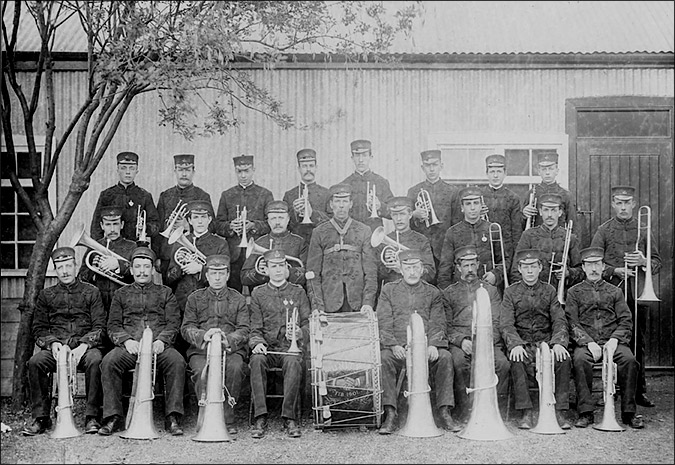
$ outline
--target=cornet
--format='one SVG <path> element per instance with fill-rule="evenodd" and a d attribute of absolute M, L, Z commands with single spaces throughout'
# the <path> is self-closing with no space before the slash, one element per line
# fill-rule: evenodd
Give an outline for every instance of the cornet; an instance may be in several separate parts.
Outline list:
<path fill-rule="evenodd" d="M 424 189 L 420 189 L 420 191 L 417 196 L 417 199 L 414 207 L 427 211 L 429 215 L 425 220 L 426 227 L 430 227 L 432 225 L 439 224 L 440 222 L 435 212 L 431 199 L 430 195 L 428 191 Z M 431 222 L 430 224 L 429 217 L 430 216 Z"/>
<path fill-rule="evenodd" d="M 98 264 L 103 256 L 111 256 L 118 260 L 129 262 L 128 260 L 105 247 L 94 240 L 88 235 L 83 224 L 79 231 L 75 234 L 74 238 L 71 242 L 71 247 L 81 245 L 92 249 L 84 256 L 84 264 L 92 271 L 122 286 L 127 285 L 123 280 L 124 277 L 112 271 L 105 271 Z"/>
<path fill-rule="evenodd" d="M 567 223 L 567 228 L 562 256 L 560 262 L 555 262 L 555 250 L 552 254 L 548 282 L 550 285 L 553 274 L 561 270 L 561 279 L 558 280 L 557 293 L 558 300 L 561 305 L 565 304 L 564 288 L 565 282 L 565 277 L 567 270 L 567 261 L 569 253 L 571 238 L 573 221 L 571 220 Z"/>
<path fill-rule="evenodd" d="M 139 204 L 138 209 L 136 227 L 136 232 L 137 242 L 144 243 L 148 244 L 146 229 L 147 225 L 146 224 L 146 212 Z"/>
<path fill-rule="evenodd" d="M 245 205 L 241 211 L 238 204 L 236 207 L 236 216 L 235 221 L 240 222 L 242 226 L 241 235 L 241 239 L 239 247 L 243 248 L 247 247 L 248 243 L 247 234 L 247 209 Z"/>
<path fill-rule="evenodd" d="M 180 199 L 167 220 L 167 226 L 165 230 L 160 233 L 163 237 L 169 238 L 173 232 L 176 227 L 176 223 L 181 222 L 186 216 L 188 211 L 187 204 Z"/>
<path fill-rule="evenodd" d="M 299 197 L 303 199 L 304 203 L 304 209 L 303 220 L 300 224 L 312 224 L 311 217 L 309 213 L 310 208 L 308 187 L 302 183 L 299 186 Z M 304 185 L 304 190 L 303 188 Z"/>
<path fill-rule="evenodd" d="M 294 306 L 289 318 L 289 310 L 288 305 L 293 303 L 293 301 L 284 300 L 286 319 L 286 327 L 285 325 L 286 334 L 291 334 L 291 341 L 289 349 L 285 352 L 275 351 L 266 351 L 265 354 L 280 355 L 287 355 L 302 356 L 302 350 L 298 347 L 297 336 L 298 320 L 299 316 L 297 307 Z"/>
<path fill-rule="evenodd" d="M 528 206 L 536 208 L 536 202 L 535 191 L 532 186 L 530 183 L 530 192 Z M 527 218 L 526 224 L 524 229 L 526 230 L 529 229 L 534 226 L 535 218 L 536 220 L 536 215 L 534 215 Z"/>
<path fill-rule="evenodd" d="M 489 218 L 488 213 L 485 213 L 481 215 L 481 219 L 489 223 L 490 222 Z M 486 205 L 484 201 L 484 198 L 481 194 L 480 198 L 481 202 L 481 209 L 484 207 L 486 207 Z"/>
<path fill-rule="evenodd" d="M 369 218 L 379 218 L 376 205 L 376 198 L 377 200 L 376 191 L 376 186 L 373 182 L 373 187 L 371 191 L 370 186 L 370 182 L 367 182 L 366 202 L 366 206 L 367 210 L 371 213 Z"/>

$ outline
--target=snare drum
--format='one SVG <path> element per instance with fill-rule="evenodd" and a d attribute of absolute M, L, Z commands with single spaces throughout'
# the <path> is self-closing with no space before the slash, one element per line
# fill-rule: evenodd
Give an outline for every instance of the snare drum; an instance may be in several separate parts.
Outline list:
<path fill-rule="evenodd" d="M 380 354 L 379 335 L 376 316 L 373 311 L 344 313 L 321 313 L 314 311 L 310 318 L 310 337 L 311 369 L 314 421 L 316 430 L 332 427 L 380 427 L 382 413 L 380 379 Z"/>

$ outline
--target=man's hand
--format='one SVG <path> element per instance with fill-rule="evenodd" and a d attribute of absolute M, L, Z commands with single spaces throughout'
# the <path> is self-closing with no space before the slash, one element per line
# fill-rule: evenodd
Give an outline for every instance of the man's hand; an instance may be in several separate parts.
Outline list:
<path fill-rule="evenodd" d="M 488 207 L 484 202 L 481 206 L 480 214 L 481 216 L 482 217 L 489 214 L 489 209 Z"/>
<path fill-rule="evenodd" d="M 360 312 L 363 313 L 373 312 L 373 309 L 371 305 L 365 304 L 361 306 Z"/>
<path fill-rule="evenodd" d="M 405 350 L 401 345 L 396 345 L 391 348 L 394 358 L 400 360 L 405 359 Z"/>
<path fill-rule="evenodd" d="M 517 346 L 516 346 L 511 350 L 509 355 L 509 359 L 514 362 L 524 362 L 526 358 L 530 358 L 527 352 L 523 346 L 519 345 Z"/>
<path fill-rule="evenodd" d="M 615 352 L 618 345 L 618 340 L 615 338 L 610 338 L 605 344 L 604 346 L 609 350 L 610 350 L 613 352 Z"/>
<path fill-rule="evenodd" d="M 627 276 L 630 277 L 634 277 L 635 275 L 635 271 L 629 268 L 627 269 L 624 267 L 616 267 L 614 270 L 613 274 L 617 276 L 622 280 L 625 280 Z"/>
<path fill-rule="evenodd" d="M 189 263 L 182 265 L 181 264 L 181 269 L 185 274 L 190 275 L 194 275 L 200 273 L 201 273 L 203 266 L 196 261 L 190 261 Z"/>
<path fill-rule="evenodd" d="M 524 216 L 528 218 L 535 216 L 539 213 L 538 212 L 537 208 L 528 204 L 526 205 L 525 205 L 522 211 Z"/>
<path fill-rule="evenodd" d="M 56 341 L 54 341 L 53 343 L 52 341 L 50 348 L 54 359 L 57 359 L 58 351 L 61 349 L 62 345 L 60 342 Z"/>
<path fill-rule="evenodd" d="M 265 345 L 263 343 L 259 343 L 252 349 L 252 353 L 255 354 L 265 354 L 267 353 L 267 349 Z"/>
<path fill-rule="evenodd" d="M 633 251 L 624 255 L 624 259 L 628 266 L 632 268 L 639 266 L 641 267 L 646 266 L 647 262 L 646 258 L 641 251 Z"/>
<path fill-rule="evenodd" d="M 295 336 L 296 340 L 300 340 L 302 336 L 302 329 L 298 326 L 296 326 L 295 331 Z M 293 339 L 293 331 L 291 330 L 287 330 L 285 334 L 286 339 L 290 341 Z"/>
<path fill-rule="evenodd" d="M 552 348 L 555 358 L 558 362 L 561 362 L 571 357 L 570 356 L 569 353 L 566 348 L 559 344 L 554 344 Z"/>
<path fill-rule="evenodd" d="M 159 340 L 155 340 L 152 344 L 152 350 L 153 354 L 160 354 L 164 351 L 165 347 L 165 345 L 163 341 Z"/>
<path fill-rule="evenodd" d="M 495 285 L 496 281 L 496 277 L 494 273 L 492 271 L 488 271 L 482 276 L 482 280 L 486 282 L 491 285 Z"/>
<path fill-rule="evenodd" d="M 237 218 L 231 221 L 230 223 L 230 227 L 236 234 L 241 236 L 243 228 L 242 227 L 242 222 L 241 217 L 237 217 Z"/>
<path fill-rule="evenodd" d="M 140 344 L 139 342 L 132 339 L 129 339 L 124 342 L 124 346 L 128 353 L 132 355 L 137 355 L 139 352 L 140 348 Z"/>
<path fill-rule="evenodd" d="M 429 217 L 429 211 L 424 208 L 418 208 L 420 207 L 416 208 L 412 214 L 413 218 L 423 221 L 427 220 Z"/>
<path fill-rule="evenodd" d="M 429 362 L 433 362 L 437 360 L 439 356 L 438 348 L 435 346 L 428 346 L 428 358 Z"/>
<path fill-rule="evenodd" d="M 71 354 L 73 358 L 73 363 L 75 367 L 77 367 L 82 357 L 88 348 L 88 345 L 84 343 L 80 343 L 80 345 L 71 352 Z"/>
<path fill-rule="evenodd" d="M 119 263 L 117 259 L 112 256 L 101 256 L 98 262 L 98 266 L 104 271 L 108 272 L 117 271 L 119 268 Z"/>
<path fill-rule="evenodd" d="M 595 342 L 590 342 L 587 346 L 593 357 L 594 362 L 596 362 L 602 359 L 602 350 L 600 346 Z"/>
<path fill-rule="evenodd" d="M 461 344 L 461 348 L 464 352 L 464 353 L 468 355 L 472 355 L 472 342 L 470 339 L 466 338 L 462 340 Z"/>
<path fill-rule="evenodd" d="M 204 341 L 207 342 L 211 340 L 212 336 L 216 333 L 221 332 L 220 328 L 211 328 L 207 330 L 203 337 Z"/>

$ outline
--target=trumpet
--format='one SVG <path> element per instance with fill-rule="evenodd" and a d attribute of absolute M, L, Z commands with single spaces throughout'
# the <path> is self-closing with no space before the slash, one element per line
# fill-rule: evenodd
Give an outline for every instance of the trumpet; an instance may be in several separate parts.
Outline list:
<path fill-rule="evenodd" d="M 124 277 L 112 271 L 107 271 L 102 269 L 99 264 L 100 260 L 104 257 L 112 256 L 114 258 L 128 263 L 128 260 L 105 247 L 94 240 L 88 235 L 84 229 L 84 224 L 79 232 L 75 234 L 74 238 L 71 242 L 71 247 L 81 245 L 92 249 L 84 256 L 84 264 L 92 271 L 122 286 L 127 285 L 123 281 Z"/>
<path fill-rule="evenodd" d="M 187 203 L 182 201 L 180 198 L 177 204 L 172 211 L 167 221 L 167 226 L 165 230 L 160 233 L 160 234 L 168 239 L 174 231 L 178 222 L 182 222 L 188 212 Z"/>
<path fill-rule="evenodd" d="M 490 243 L 492 263 L 493 263 L 493 270 L 497 266 L 495 254 L 495 247 L 494 243 L 498 242 L 500 246 L 501 262 L 503 270 L 503 274 L 504 286 L 505 288 L 509 286 L 508 278 L 507 273 L 507 267 L 505 259 L 505 255 L 503 239 L 501 226 L 495 222 L 489 224 Z"/>
<path fill-rule="evenodd" d="M 371 213 L 369 218 L 379 218 L 375 202 L 377 198 L 376 193 L 376 186 L 373 182 L 373 187 L 371 191 L 370 186 L 370 182 L 367 182 L 366 202 L 366 206 L 367 210 Z"/>
<path fill-rule="evenodd" d="M 532 207 L 536 208 L 536 202 L 535 191 L 530 183 L 530 189 L 529 200 L 528 205 Z M 534 226 L 534 222 L 536 218 L 536 214 L 527 218 L 526 224 L 524 229 L 526 230 L 529 229 Z"/>
<path fill-rule="evenodd" d="M 173 259 L 180 267 L 195 262 L 204 267 L 206 263 L 206 257 L 186 236 L 182 231 L 176 230 L 169 239 L 168 243 L 172 244 L 176 242 L 181 245 L 174 253 Z"/>
<path fill-rule="evenodd" d="M 390 265 L 398 265 L 398 255 L 401 250 L 409 250 L 409 248 L 403 245 L 398 242 L 398 230 L 397 233 L 397 240 L 395 241 L 386 235 L 382 226 L 378 226 L 373 232 L 371 236 L 371 247 L 377 247 L 384 242 L 386 244 L 380 255 L 381 261 L 385 266 Z"/>
<path fill-rule="evenodd" d="M 420 189 L 420 191 L 417 196 L 415 207 L 427 211 L 429 216 L 425 219 L 425 223 L 426 227 L 430 227 L 432 225 L 439 224 L 440 222 L 435 212 L 431 199 L 430 195 L 428 191 L 424 189 Z M 431 220 L 430 224 L 429 215 Z"/>
<path fill-rule="evenodd" d="M 294 354 L 300 354 L 301 352 L 297 342 L 298 311 L 297 307 L 294 306 L 289 320 L 289 316 L 288 307 L 286 307 L 286 331 L 291 333 L 291 343 L 288 352 Z"/>
<path fill-rule="evenodd" d="M 573 222 L 571 219 L 567 224 L 567 228 L 562 256 L 560 262 L 555 262 L 555 250 L 552 254 L 548 279 L 550 285 L 553 274 L 561 270 L 561 277 L 558 282 L 557 293 L 558 300 L 561 305 L 565 305 L 564 289 L 565 279 L 565 275 L 567 271 L 567 261 L 570 247 Z"/>
<path fill-rule="evenodd" d="M 300 224 L 312 224 L 311 216 L 309 213 L 310 208 L 309 197 L 308 186 L 307 186 L 302 183 L 299 186 L 299 196 L 303 199 L 304 203 L 304 209 L 303 220 Z M 305 186 L 303 190 L 303 185 Z"/>
<path fill-rule="evenodd" d="M 235 221 L 240 222 L 242 226 L 241 239 L 239 246 L 243 248 L 247 247 L 248 243 L 247 234 L 247 226 L 246 228 L 247 220 L 247 209 L 245 205 L 241 211 L 238 204 L 236 207 L 236 216 Z"/>
<path fill-rule="evenodd" d="M 490 222 L 489 218 L 488 213 L 485 213 L 481 215 L 481 219 L 489 223 Z M 481 204 L 481 209 L 486 206 L 483 195 L 480 196 Z"/>
<path fill-rule="evenodd" d="M 146 212 L 139 204 L 138 209 L 136 227 L 136 232 L 137 242 L 147 243 L 146 222 Z"/>
<path fill-rule="evenodd" d="M 256 259 L 255 268 L 256 272 L 263 275 L 267 275 L 266 266 L 266 262 L 263 256 L 263 254 L 269 250 L 255 243 L 254 239 L 250 238 L 248 244 L 246 248 L 246 258 L 253 254 L 257 254 L 261 255 Z M 304 264 L 300 259 L 290 255 L 286 255 L 286 260 L 297 263 L 298 267 L 304 268 Z"/>

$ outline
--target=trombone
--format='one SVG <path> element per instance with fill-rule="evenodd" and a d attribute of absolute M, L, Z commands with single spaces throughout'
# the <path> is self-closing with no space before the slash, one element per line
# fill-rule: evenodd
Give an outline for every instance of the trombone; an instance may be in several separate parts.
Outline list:
<path fill-rule="evenodd" d="M 567 224 L 567 228 L 563 250 L 560 262 L 555 262 L 555 250 L 552 254 L 548 279 L 548 284 L 551 284 L 551 280 L 554 273 L 561 270 L 561 277 L 558 281 L 557 292 L 557 297 L 560 304 L 564 306 L 565 302 L 564 291 L 565 277 L 567 270 L 567 261 L 570 247 L 573 222 L 571 219 Z"/>
<path fill-rule="evenodd" d="M 379 218 L 376 206 L 375 207 L 375 202 L 377 198 L 376 195 L 376 186 L 373 182 L 373 187 L 371 192 L 370 186 L 370 182 L 368 180 L 367 184 L 366 201 L 366 206 L 367 210 L 371 213 L 369 218 Z"/>
<path fill-rule="evenodd" d="M 505 288 L 509 286 L 508 278 L 507 273 L 507 267 L 505 257 L 504 245 L 503 240 L 502 229 L 499 223 L 494 222 L 489 224 L 490 245 L 492 262 L 493 264 L 493 270 L 497 266 L 495 254 L 495 242 L 498 242 L 500 246 L 501 262 L 503 270 L 503 274 L 504 286 Z"/>
<path fill-rule="evenodd" d="M 430 227 L 431 225 L 435 225 L 441 223 L 437 216 L 434 209 L 429 192 L 422 188 L 418 194 L 417 199 L 415 204 L 415 208 L 423 209 L 427 212 L 429 216 L 425 219 L 425 223 L 426 227 Z M 430 222 L 429 215 L 431 219 L 431 224 Z"/>

